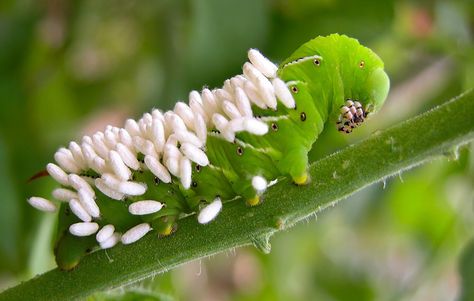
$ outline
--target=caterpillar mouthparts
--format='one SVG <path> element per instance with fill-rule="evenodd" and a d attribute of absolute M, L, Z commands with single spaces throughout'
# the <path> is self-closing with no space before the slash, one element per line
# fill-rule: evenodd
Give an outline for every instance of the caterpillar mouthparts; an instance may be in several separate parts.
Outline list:
<path fill-rule="evenodd" d="M 336 123 L 338 131 L 343 132 L 348 134 L 352 132 L 354 128 L 360 126 L 365 120 L 369 113 L 369 110 L 364 109 L 361 104 L 361 103 L 356 100 L 347 99 L 346 104 L 341 106 L 340 110 L 340 114 Z"/>

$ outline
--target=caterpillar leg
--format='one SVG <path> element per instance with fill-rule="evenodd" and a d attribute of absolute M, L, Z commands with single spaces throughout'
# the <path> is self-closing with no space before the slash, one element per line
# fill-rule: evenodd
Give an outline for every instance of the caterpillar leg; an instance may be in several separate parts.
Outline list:
<path fill-rule="evenodd" d="M 308 172 L 306 170 L 301 176 L 297 176 L 292 178 L 293 182 L 297 185 L 301 186 L 306 185 L 310 183 L 310 177 Z"/>
<path fill-rule="evenodd" d="M 175 232 L 176 231 L 176 227 L 174 227 L 174 224 L 166 224 L 166 225 L 160 232 L 159 230 L 159 235 L 164 236 L 168 236 Z"/>
<path fill-rule="evenodd" d="M 260 204 L 261 202 L 260 196 L 256 194 L 255 196 L 246 200 L 247 205 L 252 206 L 256 206 Z"/>
<path fill-rule="evenodd" d="M 234 186 L 235 192 L 246 200 L 247 205 L 252 206 L 259 205 L 262 201 L 262 195 L 268 187 L 268 182 L 263 176 L 257 175 L 251 178 L 236 182 Z"/>
<path fill-rule="evenodd" d="M 307 156 L 308 150 L 302 147 L 300 147 L 287 152 L 287 153 L 278 164 L 278 167 L 283 174 L 289 174 L 296 185 L 307 185 L 310 181 L 310 177 L 308 171 L 308 158 Z"/>
<path fill-rule="evenodd" d="M 261 201 L 262 201 L 260 196 L 264 193 L 268 186 L 267 180 L 264 177 L 260 176 L 254 176 L 252 179 L 252 187 L 254 190 L 255 195 L 247 200 L 247 204 L 250 206 L 255 206 L 261 203 Z"/>
<path fill-rule="evenodd" d="M 57 265 L 62 270 L 71 270 L 76 267 L 82 258 L 89 253 L 98 248 L 98 246 L 94 236 L 84 237 L 79 237 L 71 235 L 69 232 L 65 231 L 56 244 L 54 252 Z"/>
<path fill-rule="evenodd" d="M 164 216 L 157 219 L 152 222 L 153 227 L 157 232 L 160 237 L 165 237 L 170 235 L 177 231 L 177 226 L 176 219 L 177 221 L 177 216 Z"/>

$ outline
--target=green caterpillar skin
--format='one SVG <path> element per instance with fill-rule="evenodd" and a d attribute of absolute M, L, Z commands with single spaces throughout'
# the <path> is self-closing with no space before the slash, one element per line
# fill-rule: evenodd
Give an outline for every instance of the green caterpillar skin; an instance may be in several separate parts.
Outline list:
<path fill-rule="evenodd" d="M 205 149 L 210 165 L 204 166 L 192 165 L 192 185 L 188 190 L 174 177 L 172 183 L 162 183 L 148 170 L 133 171 L 133 180 L 147 184 L 148 188 L 145 194 L 138 197 L 128 197 L 122 202 L 113 200 L 96 190 L 97 202 L 101 212 L 101 217 L 97 222 L 101 226 L 113 223 L 117 231 L 123 232 L 133 226 L 143 222 L 149 222 L 159 235 L 169 235 L 175 230 L 178 219 L 183 214 L 197 212 L 200 206 L 211 202 L 218 196 L 223 200 L 229 200 L 241 195 L 250 206 L 260 203 L 259 195 L 252 186 L 252 177 L 258 175 L 270 180 L 283 176 L 290 176 L 296 184 L 303 185 L 309 181 L 307 173 L 309 151 L 326 124 L 334 126 L 340 113 L 340 109 L 348 99 L 358 100 L 364 108 L 370 108 L 372 112 L 378 110 L 385 100 L 389 89 L 389 79 L 383 69 L 383 61 L 369 49 L 359 44 L 357 40 L 342 35 L 334 34 L 326 37 L 318 37 L 304 44 L 279 66 L 277 74 L 287 84 L 296 103 L 296 108 L 287 108 L 279 102 L 276 110 L 260 108 L 252 105 L 253 116 L 258 116 L 269 125 L 269 132 L 261 137 L 247 132 L 237 132 L 235 142 L 228 142 L 218 134 L 216 129 L 209 129 Z M 67 230 L 69 224 L 81 221 L 65 209 L 65 204 L 60 213 L 58 237 L 55 251 L 57 264 L 60 268 L 68 270 L 76 266 L 84 255 L 98 247 L 97 243 L 94 239 L 73 237 Z M 167 207 L 155 213 L 143 216 L 135 216 L 128 213 L 127 208 L 129 204 L 139 200 L 163 200 Z M 90 177 L 94 178 L 94 172 L 89 172 Z"/>

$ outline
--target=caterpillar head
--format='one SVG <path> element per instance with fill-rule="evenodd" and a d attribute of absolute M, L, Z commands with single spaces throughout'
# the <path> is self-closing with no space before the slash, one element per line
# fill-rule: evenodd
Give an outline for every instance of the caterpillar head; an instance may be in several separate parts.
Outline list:
<path fill-rule="evenodd" d="M 341 60 L 345 62 L 341 69 L 341 76 L 344 89 L 344 97 L 336 99 L 334 103 L 338 106 L 332 109 L 337 115 L 336 124 L 338 131 L 345 133 L 351 133 L 353 129 L 361 125 L 366 119 L 369 114 L 378 111 L 384 102 L 387 96 L 390 84 L 389 79 L 383 68 L 383 61 L 371 50 L 363 46 L 351 39 L 350 43 L 353 43 L 353 50 L 346 53 L 341 53 Z"/>
<path fill-rule="evenodd" d="M 304 80 L 307 84 L 321 114 L 328 116 L 329 120 L 335 123 L 339 131 L 349 133 L 364 122 L 369 114 L 377 111 L 385 101 L 390 86 L 389 79 L 383 68 L 383 62 L 372 50 L 359 44 L 357 40 L 338 34 L 334 34 L 326 37 L 318 37 L 306 43 L 299 48 L 285 61 L 280 66 L 279 75 L 285 80 Z"/>

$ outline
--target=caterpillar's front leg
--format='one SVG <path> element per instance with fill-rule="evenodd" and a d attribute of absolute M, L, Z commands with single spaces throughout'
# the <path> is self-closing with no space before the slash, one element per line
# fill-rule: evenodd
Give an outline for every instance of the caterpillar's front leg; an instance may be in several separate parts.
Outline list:
<path fill-rule="evenodd" d="M 307 185 L 310 181 L 310 177 L 308 171 L 308 160 L 307 151 L 304 147 L 300 147 L 289 150 L 283 157 L 282 160 L 278 163 L 278 167 L 282 172 L 284 174 L 289 174 L 293 182 L 297 185 Z"/>

